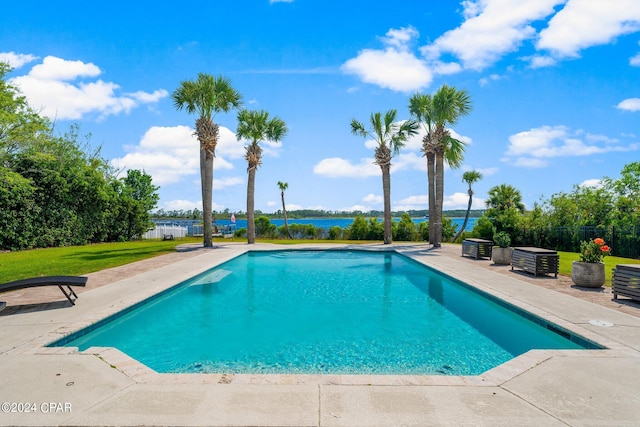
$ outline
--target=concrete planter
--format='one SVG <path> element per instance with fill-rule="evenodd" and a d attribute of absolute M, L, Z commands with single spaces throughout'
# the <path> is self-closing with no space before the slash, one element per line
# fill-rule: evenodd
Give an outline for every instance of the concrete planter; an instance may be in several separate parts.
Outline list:
<path fill-rule="evenodd" d="M 573 282 L 576 286 L 590 288 L 597 288 L 602 287 L 605 282 L 605 272 L 604 263 L 601 262 L 597 263 L 589 263 L 577 261 L 572 262 L 572 268 L 571 277 Z"/>
<path fill-rule="evenodd" d="M 512 248 L 508 247 L 509 248 L 503 248 L 495 245 L 492 249 L 492 259 L 494 264 L 507 265 L 511 264 L 512 252 Z"/>

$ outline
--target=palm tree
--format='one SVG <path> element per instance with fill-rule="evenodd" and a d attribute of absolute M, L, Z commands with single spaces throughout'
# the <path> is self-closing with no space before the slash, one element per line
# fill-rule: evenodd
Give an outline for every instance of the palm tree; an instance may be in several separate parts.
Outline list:
<path fill-rule="evenodd" d="M 465 143 L 452 137 L 446 125 L 455 125 L 460 117 L 468 114 L 471 110 L 470 97 L 466 91 L 444 85 L 433 95 L 416 93 L 409 101 L 409 112 L 419 121 L 423 124 L 426 134 L 423 140 L 422 154 L 427 158 L 429 205 L 429 239 L 434 247 L 440 247 L 442 239 L 442 212 L 444 185 L 444 162 L 446 161 L 450 167 L 455 168 L 461 165 L 464 151 Z"/>
<path fill-rule="evenodd" d="M 241 95 L 232 86 L 230 80 L 222 76 L 216 77 L 200 72 L 196 80 L 181 81 L 180 87 L 173 92 L 172 97 L 176 109 L 180 111 L 184 108 L 189 114 L 195 113 L 199 116 L 195 124 L 196 129 L 195 133 L 200 143 L 200 164 L 204 227 L 203 231 L 204 247 L 212 247 L 212 203 L 213 181 L 213 163 L 219 136 L 219 126 L 212 121 L 216 114 L 221 111 L 226 112 L 241 105 Z"/>
<path fill-rule="evenodd" d="M 373 138 L 377 144 L 375 151 L 375 164 L 380 166 L 382 172 L 384 207 L 384 244 L 390 244 L 392 240 L 390 196 L 390 172 L 392 153 L 397 155 L 409 137 L 415 135 L 418 129 L 418 123 L 413 120 L 409 120 L 401 122 L 395 122 L 397 111 L 394 109 L 388 111 L 383 118 L 379 112 L 371 114 L 370 119 L 372 127 L 370 130 L 366 130 L 363 124 L 354 118 L 351 123 L 352 134 Z"/>
<path fill-rule="evenodd" d="M 479 171 L 465 171 L 462 177 L 463 181 L 468 184 L 468 192 L 469 198 L 467 210 L 464 221 L 460 229 L 455 236 L 452 241 L 455 242 L 459 237 L 462 233 L 466 227 L 468 221 L 470 210 L 471 210 L 473 193 L 472 188 L 472 184 L 483 178 L 482 175 Z"/>
<path fill-rule="evenodd" d="M 284 183 L 280 181 L 277 182 L 278 186 L 281 191 L 282 208 L 283 210 L 284 224 L 287 236 L 292 239 L 292 237 L 288 228 L 287 218 L 286 211 L 284 196 L 284 192 L 288 187 L 288 183 Z"/>
<path fill-rule="evenodd" d="M 248 161 L 247 208 L 247 235 L 249 244 L 255 243 L 254 201 L 255 189 L 255 176 L 257 168 L 261 165 L 262 149 L 259 144 L 260 141 L 267 141 L 278 142 L 282 140 L 286 134 L 288 130 L 284 121 L 277 117 L 269 118 L 269 113 L 265 111 L 259 111 L 242 109 L 238 114 L 238 125 L 236 133 L 238 140 L 245 138 L 251 142 L 246 147 L 245 159 Z"/>
<path fill-rule="evenodd" d="M 485 215 L 493 224 L 496 232 L 504 231 L 512 235 L 515 230 L 520 217 L 525 211 L 525 207 L 522 201 L 521 193 L 513 186 L 506 184 L 500 184 L 489 189 L 488 194 L 489 198 L 485 201 L 487 208 Z"/>

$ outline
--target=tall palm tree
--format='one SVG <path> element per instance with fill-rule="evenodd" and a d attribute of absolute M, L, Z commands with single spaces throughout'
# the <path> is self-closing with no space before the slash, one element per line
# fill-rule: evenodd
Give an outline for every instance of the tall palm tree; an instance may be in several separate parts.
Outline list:
<path fill-rule="evenodd" d="M 460 229 L 455 236 L 452 241 L 455 242 L 459 237 L 462 233 L 466 227 L 468 220 L 472 204 L 473 191 L 472 190 L 472 184 L 482 179 L 482 175 L 480 172 L 473 170 L 475 171 L 468 171 L 464 172 L 462 177 L 463 181 L 468 184 L 468 192 L 469 198 L 468 205 L 464 221 Z"/>
<path fill-rule="evenodd" d="M 372 113 L 370 117 L 371 129 L 367 130 L 363 124 L 354 118 L 351 123 L 352 134 L 373 138 L 377 144 L 375 151 L 375 164 L 380 166 L 382 172 L 384 207 L 384 244 L 390 244 L 392 240 L 390 196 L 390 173 L 391 161 L 393 154 L 398 154 L 400 149 L 402 148 L 409 137 L 417 133 L 419 125 L 413 120 L 409 120 L 401 122 L 395 122 L 397 111 L 394 109 L 390 110 L 382 117 L 381 113 Z"/>
<path fill-rule="evenodd" d="M 288 183 L 284 183 L 280 181 L 277 182 L 278 186 L 281 191 L 282 208 L 283 210 L 284 224 L 287 236 L 290 238 L 292 238 L 288 227 L 286 210 L 284 197 L 284 193 L 285 191 L 288 187 Z"/>
<path fill-rule="evenodd" d="M 234 108 L 238 108 L 241 104 L 241 94 L 232 87 L 230 80 L 222 76 L 216 77 L 200 72 L 196 80 L 189 80 L 181 82 L 180 87 L 173 92 L 172 97 L 175 108 L 179 111 L 184 109 L 190 114 L 195 114 L 199 116 L 195 124 L 195 133 L 200 143 L 200 164 L 204 227 L 203 231 L 204 247 L 212 247 L 212 204 L 213 182 L 213 164 L 219 136 L 219 126 L 212 121 L 218 112 L 227 112 Z"/>
<path fill-rule="evenodd" d="M 465 143 L 452 137 L 446 126 L 452 126 L 456 124 L 459 118 L 468 114 L 471 110 L 471 104 L 470 97 L 466 91 L 444 85 L 433 95 L 416 93 L 409 101 L 409 112 L 424 126 L 426 134 L 423 140 L 422 154 L 427 158 L 429 205 L 429 239 L 434 247 L 440 247 L 442 239 L 442 212 L 444 185 L 444 162 L 446 161 L 450 167 L 455 168 L 460 166 L 463 158 Z"/>
<path fill-rule="evenodd" d="M 250 140 L 249 144 L 245 147 L 246 151 L 245 158 L 248 162 L 247 207 L 247 235 L 249 244 L 255 243 L 254 201 L 255 191 L 255 176 L 257 168 L 261 165 L 262 149 L 259 144 L 260 141 L 265 141 L 278 142 L 282 140 L 288 131 L 287 127 L 284 121 L 278 117 L 269 118 L 269 112 L 242 109 L 238 114 L 238 125 L 236 133 L 238 140 L 243 139 Z"/>

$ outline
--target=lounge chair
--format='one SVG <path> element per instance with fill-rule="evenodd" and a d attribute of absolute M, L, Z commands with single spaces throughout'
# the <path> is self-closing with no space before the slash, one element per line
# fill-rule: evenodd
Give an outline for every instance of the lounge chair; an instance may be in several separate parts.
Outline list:
<path fill-rule="evenodd" d="M 88 278 L 83 276 L 46 276 L 42 277 L 36 277 L 0 284 L 0 292 L 5 292 L 25 288 L 45 286 L 57 286 L 62 292 L 72 305 L 75 305 L 75 301 L 78 297 L 71 287 L 76 286 L 85 287 Z"/>

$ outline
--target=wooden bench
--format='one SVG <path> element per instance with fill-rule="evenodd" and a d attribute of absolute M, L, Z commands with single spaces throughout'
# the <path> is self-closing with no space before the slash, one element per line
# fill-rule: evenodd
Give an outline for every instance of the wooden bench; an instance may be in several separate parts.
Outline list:
<path fill-rule="evenodd" d="M 640 301 L 640 264 L 618 264 L 613 271 L 612 291 L 613 289 L 614 300 L 618 299 L 618 295 L 626 296 L 634 300 Z"/>
<path fill-rule="evenodd" d="M 545 275 L 552 273 L 557 278 L 558 271 L 559 257 L 556 251 L 552 250 L 534 247 L 514 247 L 512 252 L 511 269 L 518 268 L 526 272 L 533 273 L 536 277 L 539 273 Z"/>
<path fill-rule="evenodd" d="M 477 259 L 484 257 L 491 258 L 492 252 L 493 242 L 489 240 L 473 238 L 469 238 L 462 241 L 462 256 L 468 255 L 473 257 Z"/>
<path fill-rule="evenodd" d="M 163 241 L 170 240 L 174 240 L 174 235 L 172 234 L 163 234 L 163 238 L 162 239 Z"/>

